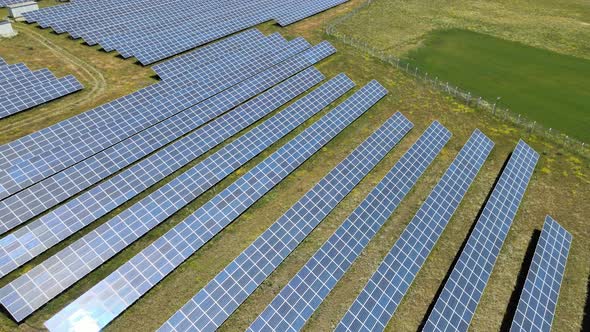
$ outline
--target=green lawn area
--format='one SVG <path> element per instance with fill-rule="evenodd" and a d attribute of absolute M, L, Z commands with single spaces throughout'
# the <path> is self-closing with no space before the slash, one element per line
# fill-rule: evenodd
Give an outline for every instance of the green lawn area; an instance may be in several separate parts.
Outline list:
<path fill-rule="evenodd" d="M 454 29 L 434 31 L 428 34 L 422 46 L 407 54 L 407 58 L 422 70 L 489 100 L 495 100 L 499 95 L 503 106 L 509 107 L 512 111 L 537 121 L 546 127 L 553 128 L 586 142 L 590 141 L 590 61 L 583 59 L 560 54 L 483 34 L 464 30 Z"/>

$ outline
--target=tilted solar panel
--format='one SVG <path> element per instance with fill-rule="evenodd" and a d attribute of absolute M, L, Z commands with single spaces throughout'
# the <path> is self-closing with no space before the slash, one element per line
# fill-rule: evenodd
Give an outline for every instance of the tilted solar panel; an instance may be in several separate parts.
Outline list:
<path fill-rule="evenodd" d="M 52 331 L 64 331 L 75 327 L 80 315 L 85 315 L 84 319 L 93 322 L 101 329 L 180 264 L 287 176 L 386 94 L 386 90 L 378 82 L 372 81 L 330 112 L 280 148 L 200 208 L 114 272 L 50 319 L 44 324 Z"/>
<path fill-rule="evenodd" d="M 384 330 L 400 303 L 461 201 L 495 144 L 477 129 L 459 153 L 389 252 L 337 326 L 335 331 L 380 331 Z"/>
<path fill-rule="evenodd" d="M 425 325 L 424 329 L 430 331 L 467 331 L 480 299 L 483 293 L 503 243 L 507 235 L 539 157 L 538 153 L 521 140 L 519 142 L 493 191 L 462 252 L 432 310 Z"/>
<path fill-rule="evenodd" d="M 174 172 L 237 131 L 239 127 L 233 132 L 223 130 L 224 134 L 218 140 L 211 140 L 213 132 L 209 128 L 220 130 L 217 124 L 210 124 L 141 161 L 129 169 L 111 178 L 22 228 L 0 240 L 0 275 L 6 274 L 110 211 L 114 209 L 152 185 Z M 286 68 L 303 68 L 333 53 L 334 49 L 326 42 L 280 64 L 277 68 L 284 68 L 277 71 L 270 71 L 271 76 L 277 74 Z M 311 98 L 325 89 L 333 92 L 327 93 L 311 108 L 305 107 L 299 110 L 301 119 L 311 110 L 319 110 L 324 103 L 341 95 L 335 91 L 344 93 L 346 87 L 352 88 L 352 82 L 344 77 L 338 76 L 339 89 L 332 89 L 330 85 L 315 92 L 304 100 Z M 253 122 L 253 116 L 243 118 Z M 211 139 L 203 142 L 202 137 L 208 137 Z M 242 106 L 247 111 L 251 106 Z M 237 117 L 233 123 L 241 119 Z M 234 118 L 230 115 L 224 118 Z M 293 124 L 297 121 L 291 120 Z"/>
<path fill-rule="evenodd" d="M 88 273 L 161 222 L 250 160 L 324 107 L 320 105 L 323 101 L 315 98 L 336 99 L 350 88 L 350 80 L 345 77 L 339 77 L 324 88 L 317 89 L 297 103 L 263 123 L 218 151 L 159 189 L 110 220 L 18 279 L 13 286 L 9 285 L 0 290 L 0 301 L 11 313 L 15 319 L 21 319 L 40 305 L 56 295 L 83 276 Z M 52 280 L 61 280 L 61 284 L 42 285 Z M 50 277 L 56 273 L 60 273 L 56 279 Z M 45 289 L 43 295 L 36 290 Z M 97 247 L 103 248 L 95 253 Z M 315 100 L 313 105 L 308 103 Z M 29 307 L 24 307 L 27 302 Z"/>
<path fill-rule="evenodd" d="M 159 331 L 213 330 L 218 328 L 238 307 L 339 203 L 405 135 L 414 126 L 400 113 L 396 113 L 321 180 L 222 271 L 162 326 Z"/>
<path fill-rule="evenodd" d="M 0 65 L 0 87 L 7 83 L 6 81 L 31 72 L 25 64 L 21 63 L 10 65 Z"/>
<path fill-rule="evenodd" d="M 537 331 L 550 332 L 557 304 L 559 293 L 572 240 L 572 235 L 554 220 L 551 216 L 547 216 L 538 242 L 535 251 L 520 298 L 513 322 L 510 331 Z"/>
<path fill-rule="evenodd" d="M 247 331 L 299 331 L 355 260 L 411 189 L 422 174 L 439 153 L 450 138 L 451 133 L 439 123 L 435 121 L 418 140 L 401 158 L 344 222 L 288 283 L 250 326 Z"/>

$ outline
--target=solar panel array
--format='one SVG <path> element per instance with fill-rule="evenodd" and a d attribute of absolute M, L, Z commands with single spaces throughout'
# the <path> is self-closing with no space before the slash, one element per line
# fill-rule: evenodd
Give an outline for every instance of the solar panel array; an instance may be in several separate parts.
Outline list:
<path fill-rule="evenodd" d="M 86 323 L 91 322 L 100 329 L 107 324 L 197 250 L 236 218 L 329 141 L 388 93 L 379 83 L 372 81 L 330 112 L 280 148 L 188 217 L 81 296 L 51 318 L 45 324 L 51 331 L 65 331 L 76 328 L 82 314 Z"/>
<path fill-rule="evenodd" d="M 250 58 L 248 53 L 242 53 L 238 56 L 228 56 L 232 61 L 225 60 L 199 68 L 205 75 L 193 84 L 183 89 L 170 92 L 169 97 L 159 98 L 158 103 L 149 104 L 144 102 L 138 105 L 138 111 L 141 111 L 141 117 L 128 118 L 122 122 L 111 122 L 107 127 L 103 127 L 100 131 L 94 130 L 91 135 L 77 139 L 72 139 L 53 150 L 44 152 L 29 160 L 14 164 L 0 174 L 0 188 L 4 188 L 0 194 L 0 198 L 6 197 L 75 163 L 101 151 L 142 130 L 216 94 L 271 66 L 281 62 L 292 56 L 306 49 L 310 46 L 304 39 L 298 38 L 287 44 L 276 34 L 268 37 L 269 42 L 263 52 L 261 48 L 251 54 L 255 56 Z M 242 57 L 237 62 L 236 57 Z M 275 49 L 277 42 L 280 46 Z"/>
<path fill-rule="evenodd" d="M 270 20 L 275 20 L 283 27 L 343 3 L 348 0 L 273 0 L 231 1 L 226 0 L 204 1 L 194 0 L 184 1 L 176 0 L 161 2 L 150 0 L 124 0 L 116 2 L 77 1 L 59 6 L 46 8 L 23 14 L 28 22 L 36 22 L 45 28 L 50 27 L 59 33 L 68 32 L 73 38 L 82 38 L 90 45 L 100 44 L 107 51 L 117 50 L 123 57 L 135 57 L 144 65 L 150 64 Z"/>
<path fill-rule="evenodd" d="M 0 245 L 0 275 L 6 274 L 110 211 L 193 160 L 224 139 L 239 131 L 238 119 L 231 121 L 233 113 L 223 119 L 219 119 L 146 158 L 130 168 L 99 184 L 95 187 L 45 215 L 1 239 Z M 84 189 L 121 168 L 134 159 L 129 156 L 129 150 L 137 151 L 132 155 L 140 158 L 149 148 L 148 141 L 156 145 L 165 143 L 167 139 L 155 134 L 151 136 L 149 131 L 146 140 L 133 140 L 138 142 L 126 145 L 120 149 L 115 146 L 125 158 L 120 158 L 118 153 L 102 162 L 107 151 L 84 161 L 60 173 L 0 202 L 0 219 L 8 221 L 4 224 L 6 228 L 20 223 Z M 327 44 L 321 44 L 280 64 L 213 97 L 180 116 L 194 122 L 205 115 L 215 116 L 256 93 L 300 70 L 320 59 L 332 53 L 333 49 Z M 173 117 L 170 123 L 161 123 L 174 129 L 185 121 Z M 233 131 L 218 124 L 234 123 Z M 248 115 L 246 125 L 254 121 L 254 115 Z M 166 137 L 172 136 L 168 130 L 160 129 Z M 245 105 L 241 107 L 243 113 L 252 107 Z M 202 141 L 204 135 L 210 138 L 206 145 Z M 255 104 L 260 98 L 247 103 Z M 110 160 L 117 160 L 116 165 Z"/>
<path fill-rule="evenodd" d="M 47 69 L 32 71 L 25 64 L 20 63 L 9 65 L 2 58 L 0 66 L 0 119 L 10 116 L 47 102 L 51 101 L 80 90 L 84 87 L 78 82 L 74 76 L 69 75 L 62 78 L 57 78 Z"/>
<path fill-rule="evenodd" d="M 247 330 L 251 331 L 299 331 L 355 260 L 385 222 L 391 215 L 450 138 L 450 132 L 439 123 L 435 121 L 418 140 L 402 157 L 382 180 L 344 222 L 279 293 Z"/>
<path fill-rule="evenodd" d="M 551 216 L 547 216 L 531 263 L 512 324 L 511 331 L 540 331 L 547 332 L 551 331 L 552 322 L 555 314 L 559 293 L 572 240 L 572 235 L 554 220 Z"/>
<path fill-rule="evenodd" d="M 389 252 L 344 316 L 335 331 L 383 331 L 427 258 L 492 149 L 495 144 L 477 129 L 459 153 Z"/>
<path fill-rule="evenodd" d="M 297 246 L 378 163 L 405 135 L 414 126 L 400 113 L 396 113 L 321 180 L 246 249 L 161 327 L 159 331 L 213 330 L 219 327 L 237 308 Z"/>
<path fill-rule="evenodd" d="M 425 325 L 425 329 L 431 331 L 467 331 L 491 273 L 503 243 L 507 235 L 539 157 L 538 153 L 521 140 L 512 155 L 482 212 L 480 217 L 445 285 Z"/>

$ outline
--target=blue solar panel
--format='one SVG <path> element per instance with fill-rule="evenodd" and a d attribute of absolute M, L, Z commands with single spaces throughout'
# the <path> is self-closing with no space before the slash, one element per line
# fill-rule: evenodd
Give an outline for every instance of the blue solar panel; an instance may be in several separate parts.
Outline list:
<path fill-rule="evenodd" d="M 21 265 L 125 202 L 190 162 L 223 140 L 240 130 L 235 124 L 245 120 L 254 121 L 252 115 L 228 122 L 233 124 L 234 132 L 219 127 L 220 123 L 227 123 L 234 115 L 226 115 L 222 120 L 206 126 L 150 156 L 128 169 L 101 183 L 90 190 L 0 240 L 0 275 L 4 275 Z M 282 63 L 259 78 L 263 79 L 270 76 L 281 76 L 305 67 L 314 62 L 333 53 L 334 49 L 327 43 L 323 43 L 307 51 Z M 2 220 L 24 220 L 28 214 L 39 213 L 44 209 L 38 207 L 25 195 L 23 204 L 17 204 L 5 206 L 0 201 L 0 207 L 16 208 L 0 215 Z M 68 194 L 74 190 L 84 183 L 74 175 L 72 179 L 73 185 L 68 187 Z M 343 77 L 339 77 L 340 86 L 352 88 L 353 83 Z M 60 196 L 60 191 L 53 186 L 47 186 L 48 191 Z M 242 112 L 247 112 L 255 101 L 241 107 Z M 325 99 L 337 98 L 336 93 L 323 95 Z M 51 205 L 51 200 L 41 197 L 43 205 Z M 220 130 L 224 133 L 216 139 L 212 135 Z M 20 199 L 20 193 L 5 200 L 12 202 L 13 197 Z M 208 100 L 216 107 L 216 98 Z M 207 108 L 198 108 L 194 110 L 206 112 Z M 219 99 L 224 100 L 229 96 L 222 94 Z M 340 91 L 340 89 L 326 89 L 330 91 Z M 203 142 L 203 137 L 210 139 Z M 90 168 L 95 169 L 91 163 Z M 205 106 L 210 105 L 206 101 Z M 17 217 L 23 215 L 22 219 Z"/>
<path fill-rule="evenodd" d="M 300 165 L 385 95 L 386 91 L 379 83 L 372 81 L 330 112 L 268 157 L 200 208 L 114 272 L 50 319 L 44 324 L 52 331 L 65 331 L 76 328 L 81 314 L 85 322 L 91 322 L 101 329 L 107 324 L 214 236 L 223 229 Z"/>
<path fill-rule="evenodd" d="M 32 72 L 25 64 L 21 63 L 10 65 L 0 65 L 0 86 L 11 83 L 7 80 L 9 80 Z"/>
<path fill-rule="evenodd" d="M 483 293 L 503 243 L 507 235 L 539 157 L 539 155 L 524 142 L 520 140 L 492 193 L 450 276 L 437 300 L 435 305 L 425 325 L 425 330 L 432 331 L 467 331 L 480 299 Z"/>
<path fill-rule="evenodd" d="M 547 215 L 527 276 L 512 325 L 511 331 L 537 331 L 550 332 L 557 304 L 559 293 L 572 240 L 572 235 L 554 220 L 554 219 Z"/>
<path fill-rule="evenodd" d="M 292 207 L 197 294 L 161 327 L 159 331 L 184 331 L 188 329 L 203 330 L 213 330 L 219 327 L 237 308 L 337 205 L 377 164 L 404 136 L 414 126 L 400 113 L 396 113 L 310 190 Z"/>
<path fill-rule="evenodd" d="M 39 214 L 139 159 L 213 118 L 292 75 L 319 60 L 319 57 L 309 57 L 313 54 L 327 56 L 335 50 L 327 44 L 321 44 L 246 80 L 166 120 L 99 153 L 36 184 L 0 202 L 0 220 L 7 220 L 0 224 L 0 234 Z M 158 175 L 153 174 L 149 177 L 151 185 L 169 174 L 164 172 L 162 167 L 155 167 L 160 170 Z M 136 185 L 135 190 L 139 192 L 148 185 L 145 181 L 142 185 Z M 56 211 L 62 220 L 66 219 L 62 212 Z M 169 147 L 166 152 L 171 156 L 175 155 Z M 2 243 L 14 243 L 10 241 L 0 241 L 0 247 L 4 247 Z M 154 163 L 155 157 L 151 157 L 150 165 L 156 166 Z M 21 228 L 17 237 L 25 234 Z M 97 206 L 93 204 L 96 216 Z M 87 198 L 82 199 L 90 204 Z M 0 263 L 0 271 L 4 271 Z M 172 165 L 166 160 L 167 166 Z M 99 186 L 104 189 L 104 183 Z M 19 249 L 10 246 L 15 251 Z M 185 157 L 191 154 L 184 153 Z M 32 229 L 37 227 L 31 224 Z M 179 162 L 181 158 L 175 158 Z M 0 253 L 4 253 L 0 248 Z"/>
<path fill-rule="evenodd" d="M 93 231 L 0 290 L 0 301 L 18 321 L 59 293 L 170 216 L 274 143 L 352 87 L 352 82 L 342 74 L 335 79 L 330 81 L 247 133 L 224 147 L 204 160 Z M 248 109 L 243 111 L 242 117 L 247 119 L 254 110 Z M 48 279 L 52 286 L 47 285 Z"/>
<path fill-rule="evenodd" d="M 440 152 L 451 136 L 450 132 L 439 123 L 435 121 L 418 140 L 402 157 L 345 221 L 279 293 L 247 330 L 252 331 L 299 331 L 340 279 L 400 203 L 429 165 Z"/>
<path fill-rule="evenodd" d="M 423 204 L 370 279 L 338 325 L 335 331 L 380 331 L 384 330 L 437 241 L 489 154 L 494 143 L 478 130 L 476 130 L 437 184 Z"/>

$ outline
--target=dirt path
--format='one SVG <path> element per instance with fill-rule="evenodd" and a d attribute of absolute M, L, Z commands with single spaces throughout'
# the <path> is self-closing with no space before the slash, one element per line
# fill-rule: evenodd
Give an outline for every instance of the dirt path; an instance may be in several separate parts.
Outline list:
<path fill-rule="evenodd" d="M 22 25 L 19 30 L 29 38 L 44 46 L 65 61 L 77 68 L 77 75 L 85 81 L 84 91 L 86 92 L 84 97 L 74 100 L 68 104 L 64 104 L 63 108 L 68 108 L 75 105 L 81 107 L 86 104 L 91 104 L 94 99 L 105 91 L 107 87 L 107 82 L 102 72 L 87 62 L 81 59 L 64 48 L 57 45 L 45 37 L 40 33 L 36 31 L 34 26 Z M 31 120 L 29 119 L 22 120 L 13 122 L 5 128 L 10 129 L 21 127 Z M 90 81 L 90 86 L 87 85 Z"/>

